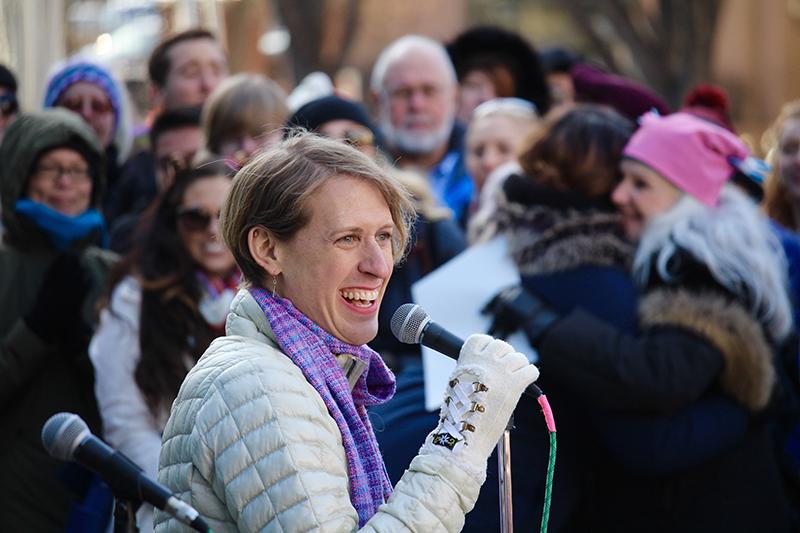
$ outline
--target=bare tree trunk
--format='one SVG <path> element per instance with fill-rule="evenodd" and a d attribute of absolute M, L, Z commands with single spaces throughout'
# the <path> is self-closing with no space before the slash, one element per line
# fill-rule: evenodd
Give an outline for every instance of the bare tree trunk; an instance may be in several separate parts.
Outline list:
<path fill-rule="evenodd" d="M 290 52 L 297 82 L 310 72 L 321 71 L 331 76 L 341 67 L 353 38 L 358 21 L 359 7 L 359 0 L 276 0 L 280 16 L 291 35 L 291 43 Z"/>
<path fill-rule="evenodd" d="M 612 51 L 613 43 L 601 30 L 601 21 L 613 29 L 616 38 L 631 51 L 635 68 L 646 83 L 667 100 L 671 107 L 679 106 L 684 93 L 695 84 L 708 80 L 710 75 L 711 51 L 721 0 L 659 0 L 650 11 L 642 0 L 605 0 L 601 2 L 589 0 L 561 0 L 560 4 L 565 8 L 580 29 L 584 31 L 598 54 L 611 70 L 620 72 Z"/>

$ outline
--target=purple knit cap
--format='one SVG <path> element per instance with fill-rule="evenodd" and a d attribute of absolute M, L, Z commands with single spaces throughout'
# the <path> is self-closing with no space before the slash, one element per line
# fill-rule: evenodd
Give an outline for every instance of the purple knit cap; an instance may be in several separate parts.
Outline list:
<path fill-rule="evenodd" d="M 623 152 L 624 157 L 636 160 L 650 167 L 681 190 L 693 196 L 710 207 L 716 204 L 723 186 L 735 172 L 730 159 L 744 161 L 749 155 L 747 147 L 736 135 L 721 127 L 686 113 L 679 112 L 662 117 L 654 113 L 644 114 L 640 120 L 640 127 L 630 139 Z"/>
<path fill-rule="evenodd" d="M 109 98 L 114 113 L 115 123 L 115 131 L 120 122 L 121 102 L 119 87 L 108 71 L 97 64 L 82 61 L 68 64 L 54 74 L 50 79 L 47 86 L 44 103 L 45 108 L 53 107 L 66 90 L 75 83 L 82 82 L 90 83 L 102 89 Z"/>

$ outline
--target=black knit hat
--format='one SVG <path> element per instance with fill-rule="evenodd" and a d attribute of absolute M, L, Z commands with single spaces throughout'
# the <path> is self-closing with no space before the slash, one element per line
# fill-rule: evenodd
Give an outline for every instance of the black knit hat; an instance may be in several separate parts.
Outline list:
<path fill-rule="evenodd" d="M 17 89 L 17 81 L 15 77 L 11 71 L 6 67 L 0 63 L 0 87 L 8 89 L 11 93 L 16 93 Z"/>
<path fill-rule="evenodd" d="M 564 73 L 568 74 L 574 65 L 583 61 L 580 55 L 568 49 L 561 47 L 556 46 L 543 49 L 539 53 L 542 67 L 546 73 Z"/>
<path fill-rule="evenodd" d="M 514 80 L 516 97 L 522 98 L 535 104 L 539 113 L 544 116 L 550 106 L 549 90 L 537 52 L 526 40 L 516 33 L 495 26 L 478 26 L 461 33 L 446 47 L 455 68 L 457 76 L 461 81 L 470 71 L 486 69 L 498 65 L 507 68 Z"/>
<path fill-rule="evenodd" d="M 318 130 L 325 123 L 336 120 L 350 120 L 367 128 L 372 132 L 375 146 L 382 148 L 382 137 L 378 129 L 373 126 L 364 107 L 360 103 L 333 95 L 329 95 L 308 102 L 293 113 L 286 121 L 285 137 L 289 136 L 292 128 L 301 127 L 313 132 Z"/>
<path fill-rule="evenodd" d="M 298 109 L 287 119 L 286 126 L 290 128 L 302 127 L 310 131 L 316 131 L 325 123 L 335 120 L 350 120 L 366 127 L 376 134 L 375 129 L 370 121 L 364 108 L 361 104 L 334 95 L 330 95 L 310 101 Z"/>

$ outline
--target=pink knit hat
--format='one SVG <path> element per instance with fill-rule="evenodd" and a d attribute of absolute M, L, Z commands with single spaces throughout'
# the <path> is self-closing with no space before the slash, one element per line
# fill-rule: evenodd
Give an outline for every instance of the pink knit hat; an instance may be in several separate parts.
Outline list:
<path fill-rule="evenodd" d="M 723 185 L 735 172 L 729 158 L 743 160 L 748 157 L 748 149 L 737 136 L 721 127 L 686 113 L 679 112 L 662 117 L 650 112 L 642 116 L 640 126 L 624 148 L 623 156 L 637 160 L 650 167 L 677 187 L 709 206 L 716 205 Z"/>

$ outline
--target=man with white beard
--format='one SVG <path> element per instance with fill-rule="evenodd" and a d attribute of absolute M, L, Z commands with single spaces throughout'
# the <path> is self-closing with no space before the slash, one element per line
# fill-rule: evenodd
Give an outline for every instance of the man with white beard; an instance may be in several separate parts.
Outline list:
<path fill-rule="evenodd" d="M 455 121 L 457 80 L 453 66 L 445 49 L 441 44 L 429 38 L 416 35 L 407 35 L 393 42 L 382 51 L 373 68 L 371 83 L 372 98 L 377 112 L 377 121 L 391 155 L 401 168 L 417 170 L 427 175 L 434 192 L 441 202 L 452 210 L 457 220 L 464 225 L 473 190 L 473 184 L 466 172 L 463 155 L 464 128 Z"/>

